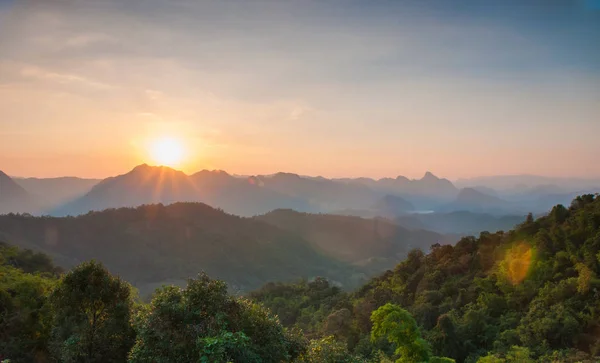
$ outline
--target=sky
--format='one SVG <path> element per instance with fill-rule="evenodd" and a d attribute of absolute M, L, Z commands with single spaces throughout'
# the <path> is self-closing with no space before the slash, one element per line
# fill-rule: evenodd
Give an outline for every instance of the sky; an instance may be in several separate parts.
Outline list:
<path fill-rule="evenodd" d="M 386 177 L 395 176 L 420 177 L 427 171 L 449 178 L 522 173 L 555 176 L 599 177 L 600 133 L 600 0 L 515 0 L 381 0 L 375 1 L 337 0 L 217 1 L 163 0 L 0 0 L 0 170 L 11 175 L 45 177 L 60 176 L 103 177 L 121 174 L 142 163 L 154 163 L 151 145 L 162 139 L 177 140 L 184 152 L 178 168 L 189 173 L 204 169 L 219 169 L 238 174 L 266 174 L 282 171 L 331 177 Z"/>

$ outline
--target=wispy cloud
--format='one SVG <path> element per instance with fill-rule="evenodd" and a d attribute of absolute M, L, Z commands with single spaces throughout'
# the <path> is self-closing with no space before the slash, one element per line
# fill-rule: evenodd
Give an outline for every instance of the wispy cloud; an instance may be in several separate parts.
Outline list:
<path fill-rule="evenodd" d="M 25 77 L 52 81 L 64 84 L 74 83 L 84 85 L 90 87 L 102 89 L 108 89 L 112 87 L 107 84 L 89 79 L 75 74 L 52 72 L 36 66 L 25 66 L 20 70 L 20 74 Z"/>

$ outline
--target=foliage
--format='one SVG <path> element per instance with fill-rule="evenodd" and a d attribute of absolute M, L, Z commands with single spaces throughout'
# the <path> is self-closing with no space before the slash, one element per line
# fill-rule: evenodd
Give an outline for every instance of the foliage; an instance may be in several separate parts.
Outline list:
<path fill-rule="evenodd" d="M 345 344 L 336 340 L 333 336 L 329 336 L 319 339 L 312 340 L 308 348 L 307 352 L 294 362 L 299 363 L 357 363 L 364 362 L 366 361 L 350 353 Z"/>
<path fill-rule="evenodd" d="M 350 319 L 350 311 L 352 307 L 348 300 L 348 295 L 342 291 L 339 287 L 333 286 L 325 279 L 317 278 L 310 282 L 303 280 L 296 283 L 268 283 L 260 289 L 250 293 L 249 298 L 262 304 L 278 316 L 284 326 L 294 326 L 301 329 L 309 338 L 314 337 L 331 335 L 335 336 L 345 328 L 346 320 Z"/>
<path fill-rule="evenodd" d="M 487 356 L 479 358 L 476 363 L 535 363 L 535 360 L 532 359 L 530 351 L 526 347 L 513 346 L 505 355 L 504 357 L 499 356 L 501 355 L 489 353 Z"/>
<path fill-rule="evenodd" d="M 13 363 L 45 361 L 49 356 L 47 347 L 50 333 L 51 322 L 50 310 L 47 297 L 56 281 L 55 273 L 59 270 L 55 267 L 47 256 L 27 250 L 22 250 L 4 243 L 0 242 L 0 360 L 8 356 Z"/>
<path fill-rule="evenodd" d="M 141 308 L 135 319 L 137 338 L 129 358 L 129 362 L 228 362 L 279 362 L 291 360 L 303 350 L 302 345 L 293 334 L 287 332 L 270 312 L 258 304 L 242 299 L 235 298 L 227 294 L 227 287 L 225 283 L 210 279 L 206 274 L 200 274 L 197 279 L 189 279 L 187 288 L 181 289 L 173 286 L 165 287 L 157 291 L 149 305 Z"/>
<path fill-rule="evenodd" d="M 119 278 L 110 275 L 106 269 L 98 263 L 92 261 L 81 264 L 68 273 L 61 279 L 50 297 L 54 314 L 54 319 L 51 342 L 50 346 L 55 356 L 62 362 L 124 362 L 133 343 L 134 333 L 130 324 L 131 312 L 133 304 L 130 286 Z"/>
<path fill-rule="evenodd" d="M 575 199 L 570 207 L 557 206 L 546 216 L 536 219 L 531 216 L 514 230 L 463 238 L 454 246 L 434 244 L 428 254 L 418 250 L 411 251 L 403 262 L 352 293 L 347 293 L 320 278 L 290 284 L 272 283 L 249 295 L 248 300 L 228 295 L 226 284 L 203 275 L 188 282 L 187 289 L 168 286 L 157 291 L 150 304 L 134 305 L 130 286 L 95 262 L 83 263 L 58 280 L 58 271 L 46 256 L 0 244 L 0 359 L 15 362 L 44 362 L 53 359 L 63 362 L 199 362 L 389 362 L 389 357 L 402 361 L 480 363 L 510 362 L 597 363 L 600 346 L 600 196 L 584 195 Z M 159 207 L 156 213 L 178 213 L 176 209 L 166 210 Z M 134 212 L 122 210 L 128 218 L 133 218 Z"/>
<path fill-rule="evenodd" d="M 413 316 L 422 333 L 422 338 L 429 342 L 433 354 L 452 358 L 459 362 L 473 363 L 482 357 L 493 359 L 510 359 L 516 348 L 527 350 L 531 361 L 569 361 L 570 357 L 579 357 L 580 361 L 593 360 L 600 352 L 600 307 L 597 303 L 600 293 L 600 196 L 584 195 L 576 198 L 568 208 L 560 205 L 553 208 L 548 215 L 537 219 L 530 216 L 513 231 L 492 233 L 483 232 L 477 237 L 464 237 L 455 246 L 434 244 L 428 254 L 415 250 L 409 253 L 407 259 L 391 270 L 374 279 L 352 294 L 341 293 L 329 295 L 320 302 L 312 299 L 310 305 L 325 319 L 311 322 L 310 336 L 324 336 L 328 318 L 335 317 L 335 338 L 346 343 L 350 351 L 371 358 L 381 351 L 390 354 L 394 349 L 380 340 L 370 341 L 372 324 L 369 318 L 373 312 L 389 303 L 400 306 Z M 270 306 L 289 307 L 289 311 L 307 296 L 307 292 L 285 285 L 252 296 Z M 283 321 L 296 327 L 302 323 L 297 319 Z M 301 291 L 302 299 L 289 291 Z"/>
<path fill-rule="evenodd" d="M 0 265 L 7 266 L 11 266 L 22 271 L 22 272 L 36 274 L 34 273 L 42 274 L 45 276 L 57 276 L 62 270 L 62 269 L 54 265 L 51 259 L 48 255 L 30 250 L 31 249 L 21 249 L 19 248 L 0 241 Z"/>
<path fill-rule="evenodd" d="M 379 339 L 385 339 L 396 346 L 395 355 L 399 356 L 396 363 L 409 362 L 428 362 L 431 356 L 429 344 L 422 339 L 420 332 L 414 319 L 407 311 L 396 305 L 388 303 L 372 313 L 371 318 L 373 325 L 371 332 L 371 340 L 376 341 Z"/>

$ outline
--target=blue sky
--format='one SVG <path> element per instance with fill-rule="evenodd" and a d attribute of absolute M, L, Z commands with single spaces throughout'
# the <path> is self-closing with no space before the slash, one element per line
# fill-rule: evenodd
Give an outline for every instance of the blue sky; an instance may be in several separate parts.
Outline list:
<path fill-rule="evenodd" d="M 564 176 L 600 177 L 600 169 L 591 167 L 600 151 L 597 135 L 600 131 L 600 7 L 595 1 L 470 1 L 182 1 L 61 0 L 57 1 L 0 1 L 0 168 L 17 175 L 62 175 L 104 176 L 122 172 L 147 159 L 147 142 L 165 135 L 182 140 L 188 155 L 182 168 L 188 171 L 217 168 L 243 174 L 285 171 L 328 176 L 419 176 L 427 170 L 451 178 L 481 175 L 525 173 Z"/>

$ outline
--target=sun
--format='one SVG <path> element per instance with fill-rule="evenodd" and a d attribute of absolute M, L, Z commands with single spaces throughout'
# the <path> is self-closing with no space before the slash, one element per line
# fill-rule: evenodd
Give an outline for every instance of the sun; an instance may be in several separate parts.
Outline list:
<path fill-rule="evenodd" d="M 165 137 L 153 141 L 150 146 L 150 154 L 153 161 L 160 165 L 173 167 L 182 164 L 184 153 L 184 148 L 182 142 L 177 139 L 169 137 Z"/>

